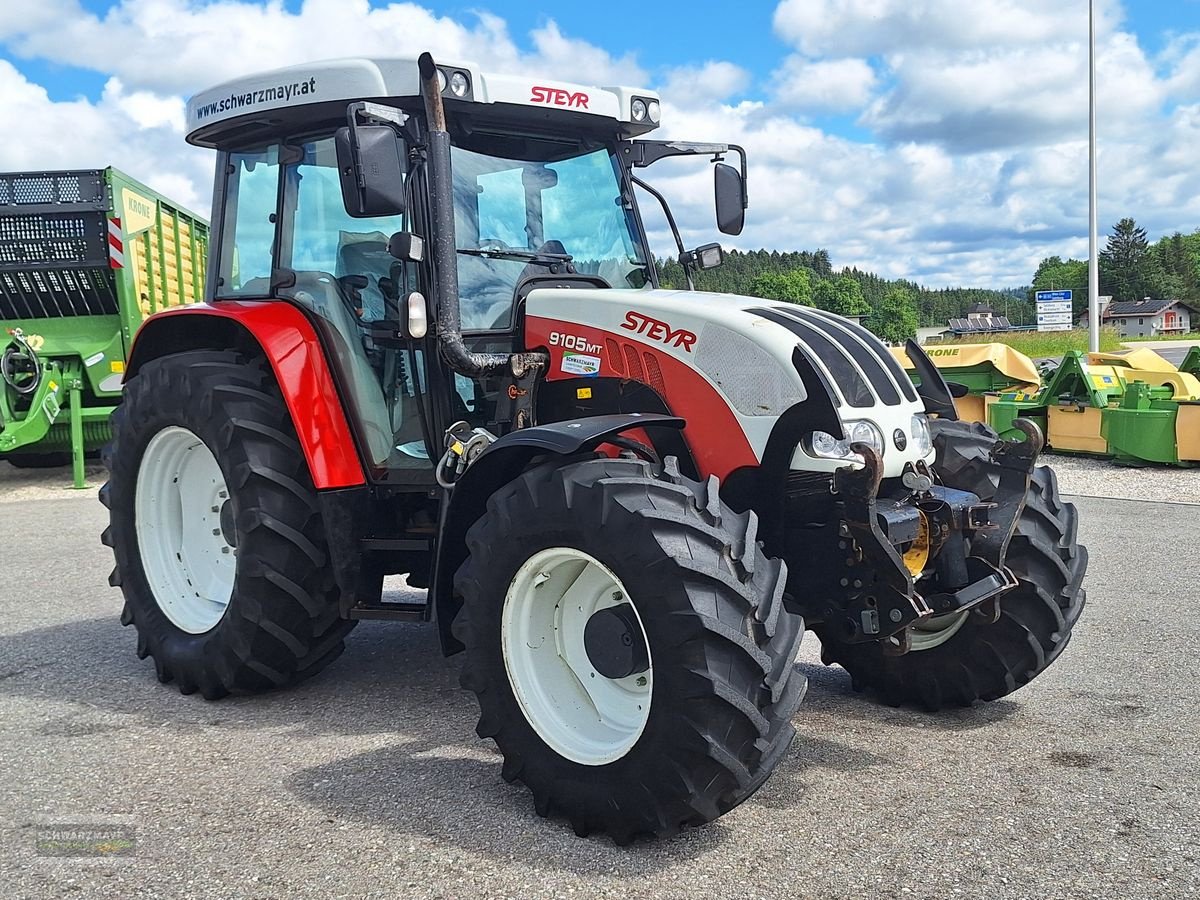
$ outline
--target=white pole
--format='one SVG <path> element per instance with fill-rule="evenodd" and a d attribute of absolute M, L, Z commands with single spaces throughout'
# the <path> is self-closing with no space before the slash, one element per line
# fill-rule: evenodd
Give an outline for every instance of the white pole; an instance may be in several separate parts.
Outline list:
<path fill-rule="evenodd" d="M 1089 0 L 1089 259 L 1088 298 L 1089 320 L 1089 344 L 1091 352 L 1098 352 L 1100 348 L 1099 271 L 1098 262 L 1097 166 L 1096 117 L 1095 19 L 1094 0 Z"/>

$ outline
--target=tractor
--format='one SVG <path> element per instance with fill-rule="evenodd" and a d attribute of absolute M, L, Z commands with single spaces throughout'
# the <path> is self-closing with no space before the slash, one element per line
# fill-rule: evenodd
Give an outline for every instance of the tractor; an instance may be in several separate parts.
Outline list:
<path fill-rule="evenodd" d="M 1001 441 L 983 425 L 958 422 L 948 386 L 915 343 L 907 351 L 921 382 L 917 388 L 882 342 L 850 319 L 775 300 L 661 288 L 637 201 L 641 193 L 661 205 L 687 278 L 723 261 L 719 243 L 686 248 L 665 198 L 638 173 L 669 156 L 712 163 L 716 227 L 739 235 L 747 208 L 746 153 L 736 145 L 647 139 L 663 115 L 655 92 L 494 74 L 422 55 L 416 60 L 352 59 L 314 63 L 244 78 L 203 92 L 188 102 L 188 142 L 217 151 L 206 302 L 162 311 L 143 323 L 130 354 L 102 491 L 123 616 L 161 681 L 210 699 L 289 686 L 326 668 L 360 619 L 432 622 L 445 654 L 463 653 L 461 681 L 481 707 L 477 733 L 499 746 L 503 778 L 527 785 L 539 815 L 564 817 L 580 835 L 603 831 L 619 843 L 710 822 L 751 796 L 787 754 L 806 681 L 795 660 L 806 628 L 819 635 L 824 660 L 887 703 L 937 709 L 999 698 L 1043 672 L 1065 647 L 1084 603 L 1085 549 L 1076 542 L 1077 510 L 1060 498 L 1052 470 L 1036 465 L 1043 438 L 1034 423 L 1018 420 L 1021 440 Z M 406 575 L 409 593 L 382 590 L 385 577 Z"/>

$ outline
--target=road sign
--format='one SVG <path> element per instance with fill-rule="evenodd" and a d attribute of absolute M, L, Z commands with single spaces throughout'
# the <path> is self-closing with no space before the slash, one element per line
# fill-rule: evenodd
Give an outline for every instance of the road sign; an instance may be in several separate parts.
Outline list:
<path fill-rule="evenodd" d="M 1038 332 L 1062 331 L 1071 330 L 1072 327 L 1070 323 L 1065 324 L 1038 324 Z"/>
<path fill-rule="evenodd" d="M 1039 301 L 1036 306 L 1038 314 L 1045 313 L 1060 313 L 1065 312 L 1069 314 L 1072 312 L 1072 301 L 1068 300 Z"/>
<path fill-rule="evenodd" d="M 1073 292 L 1070 290 L 1055 290 L 1053 291 L 1040 291 L 1036 292 L 1035 297 L 1036 301 L 1040 303 L 1044 301 L 1060 301 L 1065 300 L 1070 302 L 1073 298 Z"/>
<path fill-rule="evenodd" d="M 1037 316 L 1038 325 L 1065 325 L 1070 326 L 1072 323 L 1072 316 L 1070 311 L 1064 312 L 1044 312 L 1039 309 Z"/>

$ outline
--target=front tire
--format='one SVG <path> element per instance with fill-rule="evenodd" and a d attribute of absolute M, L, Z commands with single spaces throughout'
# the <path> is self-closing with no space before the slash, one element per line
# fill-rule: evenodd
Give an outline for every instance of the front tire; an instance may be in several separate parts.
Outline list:
<path fill-rule="evenodd" d="M 887 705 L 917 704 L 932 712 L 948 706 L 968 706 L 979 700 L 992 701 L 1011 693 L 1045 671 L 1065 648 L 1087 599 L 1082 584 L 1088 561 L 1087 549 L 1077 542 L 1077 509 L 1061 499 L 1053 469 L 1041 465 L 1034 470 L 1024 508 L 1004 562 L 1018 579 L 1018 586 L 999 598 L 1000 619 L 993 623 L 971 611 L 933 619 L 911 630 L 912 650 L 901 656 L 886 655 L 878 643 L 843 644 L 833 630 L 818 626 L 814 629 L 822 643 L 822 660 L 827 664 L 839 664 L 849 672 L 855 690 L 875 692 Z M 997 483 L 996 468 L 989 463 L 989 452 L 998 435 L 985 425 L 938 419 L 931 422 L 937 451 L 936 471 L 947 486 L 973 492 L 985 501 L 993 498 Z"/>
<path fill-rule="evenodd" d="M 503 778 L 529 786 L 539 815 L 565 814 L 579 835 L 605 830 L 620 844 L 643 834 L 663 836 L 713 820 L 750 796 L 765 781 L 795 736 L 790 720 L 804 694 L 805 680 L 793 667 L 804 628 L 802 620 L 784 609 L 785 566 L 765 557 L 756 542 L 754 513 L 734 514 L 718 499 L 716 478 L 705 484 L 682 478 L 671 459 L 662 467 L 634 459 L 598 459 L 539 465 L 497 491 L 467 537 L 470 556 L 455 578 L 464 604 L 454 629 L 467 646 L 462 684 L 476 694 L 481 712 L 477 734 L 495 740 L 504 757 Z M 604 655 L 602 643 L 586 644 L 587 625 L 601 619 L 622 638 L 607 647 L 630 652 L 615 663 Z"/>
<path fill-rule="evenodd" d="M 110 478 L 99 494 L 111 517 L 101 541 L 113 549 L 116 564 L 109 583 L 121 588 L 125 601 L 121 622 L 136 628 L 138 658 L 152 656 L 160 682 L 175 682 L 184 695 L 199 690 L 206 699 L 283 687 L 316 673 L 339 655 L 353 622 L 341 619 L 315 490 L 286 407 L 266 363 L 231 351 L 196 351 L 167 356 L 147 363 L 125 386 L 122 404 L 113 415 L 113 442 L 104 455 Z"/>

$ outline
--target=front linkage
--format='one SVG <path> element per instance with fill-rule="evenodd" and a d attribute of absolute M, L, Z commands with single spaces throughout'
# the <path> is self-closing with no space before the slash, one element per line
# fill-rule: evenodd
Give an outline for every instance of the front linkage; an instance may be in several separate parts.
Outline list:
<path fill-rule="evenodd" d="M 999 617 L 999 598 L 1018 583 L 1003 561 L 1025 503 L 1032 473 L 1044 441 L 1036 425 L 1028 420 L 1017 420 L 1025 441 L 996 441 L 986 462 L 998 481 L 994 499 L 985 503 L 976 494 L 936 484 L 936 475 L 923 464 L 908 467 L 897 485 L 880 496 L 882 463 L 876 451 L 864 444 L 852 445 L 864 464 L 840 468 L 833 477 L 830 514 L 822 526 L 789 529 L 789 549 L 807 560 L 794 570 L 811 573 L 804 585 L 792 585 L 793 602 L 808 620 L 834 626 L 845 643 L 880 642 L 886 653 L 898 655 L 909 651 L 909 627 L 920 620 L 971 610 L 993 622 Z M 923 595 L 915 587 L 924 574 L 935 589 Z"/>

